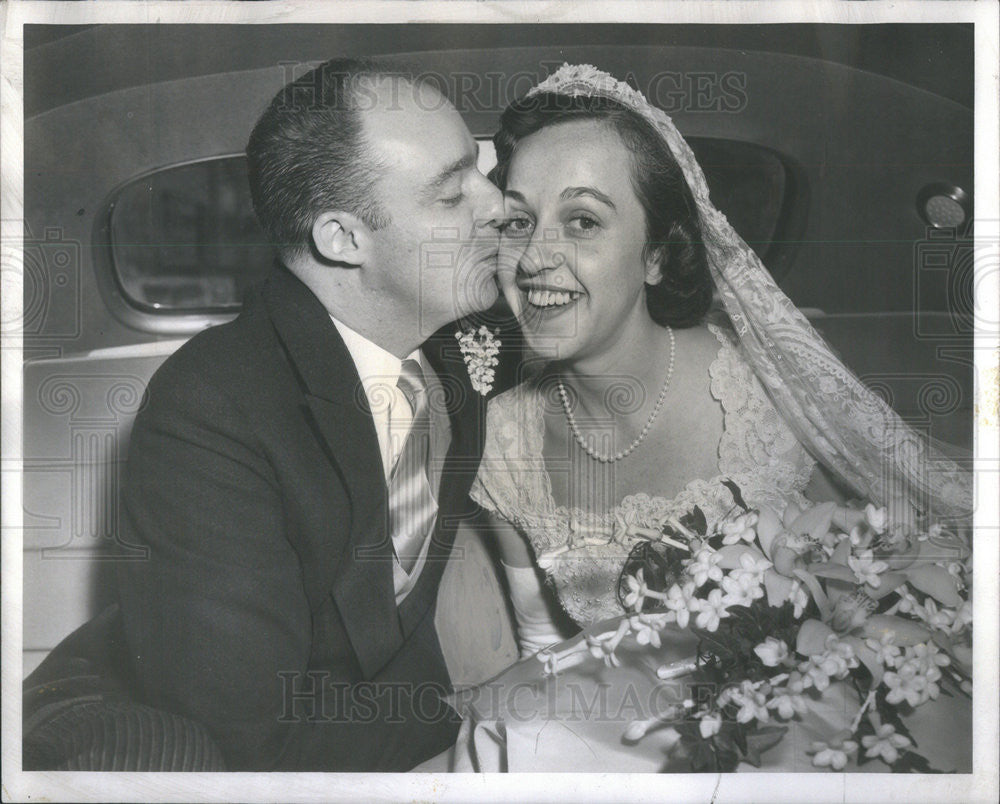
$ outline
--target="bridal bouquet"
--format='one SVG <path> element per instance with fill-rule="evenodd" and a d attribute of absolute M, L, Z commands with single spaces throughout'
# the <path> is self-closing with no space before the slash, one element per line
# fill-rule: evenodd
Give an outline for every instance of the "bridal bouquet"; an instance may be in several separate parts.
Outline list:
<path fill-rule="evenodd" d="M 781 516 L 769 508 L 747 509 L 737 485 L 727 482 L 737 504 L 729 516 L 710 530 L 699 508 L 647 534 L 632 553 L 621 574 L 619 597 L 627 612 L 616 631 L 588 636 L 575 652 L 586 651 L 611 666 L 617 665 L 615 650 L 627 635 L 654 653 L 661 648 L 661 632 L 671 623 L 691 629 L 699 641 L 695 657 L 658 668 L 657 676 L 665 683 L 683 676 L 693 692 L 683 703 L 629 724 L 623 739 L 634 743 L 653 730 L 671 729 L 670 742 L 695 771 L 732 771 L 743 760 L 759 766 L 760 753 L 780 741 L 787 729 L 782 723 L 805 714 L 810 703 L 852 685 L 860 702 L 848 727 L 810 745 L 813 766 L 838 770 L 880 758 L 895 771 L 933 772 L 900 716 L 943 695 L 970 695 L 972 611 L 971 551 L 964 538 L 937 525 L 914 529 L 892 527 L 885 508 L 818 504 L 804 510 L 790 504 Z M 568 655 L 544 651 L 538 654 L 547 674 L 555 674 Z"/>

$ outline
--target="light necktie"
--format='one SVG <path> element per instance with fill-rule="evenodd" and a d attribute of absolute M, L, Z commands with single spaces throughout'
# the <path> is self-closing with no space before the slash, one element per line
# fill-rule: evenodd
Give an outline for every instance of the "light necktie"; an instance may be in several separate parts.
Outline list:
<path fill-rule="evenodd" d="M 408 435 L 390 476 L 388 493 L 390 533 L 397 558 L 403 570 L 410 573 L 433 526 L 437 513 L 437 504 L 431 491 L 427 472 L 430 438 L 430 421 L 426 389 L 420 365 L 416 360 L 408 359 L 403 361 L 397 386 L 410 405 L 413 415 Z"/>

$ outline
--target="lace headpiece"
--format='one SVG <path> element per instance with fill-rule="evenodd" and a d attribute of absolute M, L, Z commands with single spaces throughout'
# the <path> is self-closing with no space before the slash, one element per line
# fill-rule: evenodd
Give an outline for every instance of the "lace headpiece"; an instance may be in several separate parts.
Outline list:
<path fill-rule="evenodd" d="M 601 96 L 619 103 L 648 119 L 664 139 L 679 164 L 697 204 L 710 269 L 717 292 L 740 339 L 744 353 L 783 417 L 814 456 L 856 492 L 883 505 L 901 497 L 909 500 L 917 510 L 941 517 L 966 517 L 973 511 L 971 474 L 943 455 L 845 367 L 800 311 L 780 289 L 757 256 L 710 201 L 708 185 L 695 156 L 668 116 L 640 93 L 592 65 L 564 65 L 528 93 L 528 97 L 544 92 L 570 96 Z"/>

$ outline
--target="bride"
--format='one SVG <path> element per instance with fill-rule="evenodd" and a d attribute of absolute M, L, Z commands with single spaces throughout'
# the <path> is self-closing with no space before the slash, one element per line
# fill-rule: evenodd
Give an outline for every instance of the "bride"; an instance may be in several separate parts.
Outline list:
<path fill-rule="evenodd" d="M 859 496 L 886 505 L 899 528 L 918 517 L 959 517 L 971 511 L 971 478 L 917 435 L 845 368 L 775 283 L 755 255 L 711 204 L 702 171 L 671 121 L 637 92 L 590 66 L 565 66 L 504 111 L 495 141 L 498 161 L 493 177 L 505 194 L 506 211 L 502 251 L 512 259 L 500 278 L 532 355 L 517 386 L 493 399 L 489 405 L 485 454 L 471 496 L 494 517 L 515 610 L 522 655 L 529 655 L 569 635 L 565 614 L 579 627 L 624 613 L 618 590 L 620 573 L 643 528 L 655 530 L 698 505 L 711 525 L 734 508 L 734 483 L 750 507 L 766 504 L 780 512 L 787 504 Z"/>

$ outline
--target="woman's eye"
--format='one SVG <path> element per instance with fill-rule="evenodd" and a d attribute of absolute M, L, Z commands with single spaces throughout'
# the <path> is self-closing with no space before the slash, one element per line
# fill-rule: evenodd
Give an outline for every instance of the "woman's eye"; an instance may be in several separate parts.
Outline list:
<path fill-rule="evenodd" d="M 456 195 L 451 197 L 441 199 L 440 202 L 446 206 L 453 207 L 458 205 L 462 201 L 464 197 L 464 193 L 460 193 Z"/>
<path fill-rule="evenodd" d="M 569 221 L 569 228 L 576 233 L 590 234 L 600 227 L 599 221 L 595 218 L 589 215 L 583 214 L 579 214 L 572 217 Z"/>
<path fill-rule="evenodd" d="M 504 234 L 513 237 L 525 236 L 531 233 L 533 227 L 533 223 L 530 218 L 522 216 L 509 218 L 503 225 L 503 230 Z"/>

